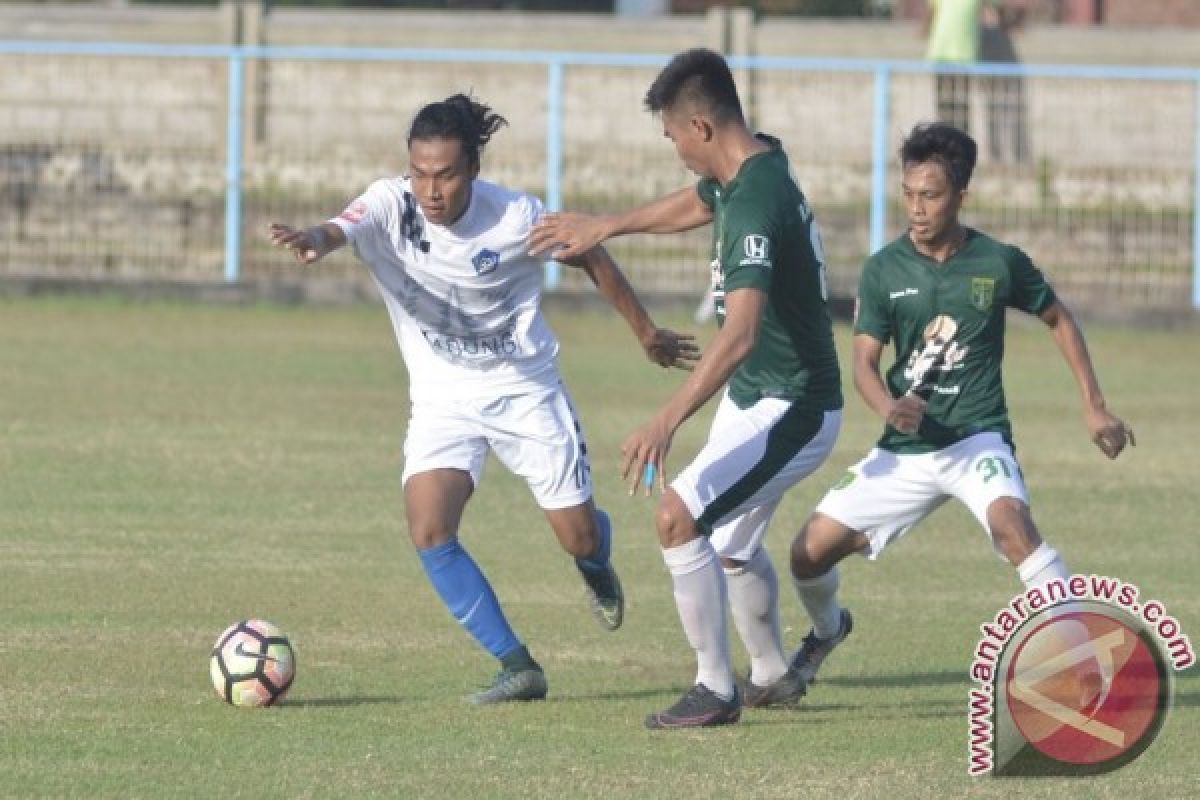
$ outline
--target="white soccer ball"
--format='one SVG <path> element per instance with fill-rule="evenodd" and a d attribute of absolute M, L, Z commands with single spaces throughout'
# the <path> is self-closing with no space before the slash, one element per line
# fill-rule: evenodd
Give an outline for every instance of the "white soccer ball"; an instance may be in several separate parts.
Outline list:
<path fill-rule="evenodd" d="M 293 682 L 296 666 L 295 654 L 287 636 L 278 626 L 262 619 L 248 619 L 232 624 L 221 633 L 213 647 L 210 658 L 210 676 L 217 695 L 231 705 L 242 707 L 259 707 L 272 705 L 283 698 Z"/>

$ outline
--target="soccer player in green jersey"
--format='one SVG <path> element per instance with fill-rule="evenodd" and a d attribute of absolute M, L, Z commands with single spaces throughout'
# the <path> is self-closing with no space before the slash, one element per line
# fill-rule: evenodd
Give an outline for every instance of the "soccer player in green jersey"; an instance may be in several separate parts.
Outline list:
<path fill-rule="evenodd" d="M 1134 441 L 1131 428 L 1107 409 L 1082 334 L 1071 314 L 1024 252 L 963 225 L 958 218 L 976 160 L 976 144 L 965 132 L 941 123 L 915 127 L 900 150 L 909 230 L 866 260 L 860 280 L 853 339 L 855 384 L 866 403 L 887 422 L 876 447 L 826 494 L 791 546 L 791 568 L 796 587 L 814 626 L 791 664 L 810 683 L 827 654 L 850 632 L 851 616 L 837 601 L 837 563 L 853 552 L 873 559 L 951 496 L 964 503 L 988 533 L 996 550 L 1014 566 L 1027 589 L 1070 574 L 1056 550 L 1043 541 L 1031 516 L 1027 491 L 1015 457 L 1001 377 L 1006 309 L 1011 307 L 1039 317 L 1048 327 L 1081 390 L 1085 423 L 1095 444 L 1111 459 Z M 888 341 L 895 344 L 896 359 L 884 380 L 880 372 L 881 353 Z"/>
<path fill-rule="evenodd" d="M 842 400 L 838 365 L 825 298 L 823 251 L 813 214 L 792 176 L 779 141 L 748 129 L 730 70 L 720 54 L 699 48 L 677 55 L 655 79 L 644 100 L 649 111 L 660 114 L 664 130 L 684 164 L 702 180 L 628 213 L 611 216 L 548 214 L 530 239 L 535 252 L 555 249 L 556 258 L 573 256 L 614 235 L 637 232 L 672 233 L 714 222 L 713 282 L 716 317 L 721 328 L 687 380 L 648 423 L 629 436 L 622 447 L 624 476 L 650 493 L 655 474 L 663 494 L 656 518 L 660 545 L 672 579 L 679 616 L 698 663 L 694 686 L 674 705 L 646 718 L 650 728 L 700 727 L 738 722 L 742 706 L 793 705 L 804 694 L 804 684 L 790 668 L 782 647 L 778 614 L 778 580 L 763 543 L 769 522 L 785 491 L 825 462 L 840 428 Z M 706 443 L 694 460 L 665 487 L 665 463 L 675 430 L 727 384 Z M 735 682 L 726 627 L 727 604 L 752 661 L 743 697 Z"/>

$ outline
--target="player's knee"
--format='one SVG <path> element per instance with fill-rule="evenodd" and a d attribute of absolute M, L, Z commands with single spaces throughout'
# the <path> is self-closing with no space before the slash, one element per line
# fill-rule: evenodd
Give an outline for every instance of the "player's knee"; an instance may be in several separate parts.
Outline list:
<path fill-rule="evenodd" d="M 410 519 L 408 525 L 410 538 L 416 550 L 424 550 L 439 546 L 449 541 L 457 533 L 439 520 L 433 519 Z"/>
<path fill-rule="evenodd" d="M 1033 521 L 1027 505 L 1016 497 L 1002 497 L 992 502 L 988 508 L 988 520 L 990 532 L 997 550 L 1014 564 L 1019 564 L 1041 544 L 1041 538 Z"/>
<path fill-rule="evenodd" d="M 845 548 L 840 546 L 844 541 L 848 532 L 843 530 L 840 524 L 829 518 L 815 513 L 805 524 L 793 540 L 790 550 L 790 565 L 792 576 L 800 580 L 809 580 L 823 575 L 839 561 L 849 551 L 843 552 Z"/>
<path fill-rule="evenodd" d="M 571 529 L 559 537 L 560 544 L 569 555 L 578 558 L 588 558 L 597 552 L 599 544 L 599 535 L 594 525 L 590 526 L 584 525 Z"/>
<path fill-rule="evenodd" d="M 674 491 L 668 489 L 664 495 L 656 513 L 656 525 L 661 547 L 668 548 L 680 546 L 695 538 L 698 534 L 695 521 L 686 506 Z"/>
<path fill-rule="evenodd" d="M 595 509 L 589 504 L 547 513 L 547 517 L 558 541 L 565 552 L 576 558 L 587 558 L 596 554 L 600 543 L 600 533 L 596 520 Z"/>
<path fill-rule="evenodd" d="M 809 548 L 809 536 L 811 521 L 803 526 L 792 542 L 790 549 L 790 569 L 793 577 L 803 580 L 810 579 L 820 574 L 817 563 L 813 558 Z"/>

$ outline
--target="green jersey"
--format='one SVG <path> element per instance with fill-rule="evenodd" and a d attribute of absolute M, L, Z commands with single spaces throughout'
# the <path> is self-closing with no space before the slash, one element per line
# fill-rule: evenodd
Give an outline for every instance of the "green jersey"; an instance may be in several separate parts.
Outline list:
<path fill-rule="evenodd" d="M 963 246 L 942 265 L 917 252 L 907 233 L 868 258 L 862 271 L 855 318 L 855 332 L 869 335 L 883 343 L 895 341 L 896 361 L 887 372 L 886 383 L 893 397 L 900 397 L 919 379 L 917 366 L 926 347 L 925 328 L 936 316 L 945 315 L 954 320 L 956 330 L 924 382 L 931 390 L 924 419 L 917 434 L 904 434 L 887 425 L 878 447 L 898 453 L 929 453 L 984 430 L 998 433 L 1011 443 L 1011 430 L 1002 383 L 1006 307 L 1039 315 L 1056 301 L 1054 292 L 1026 254 L 1014 246 L 1004 244 L 969 228 Z"/>
<path fill-rule="evenodd" d="M 718 325 L 724 325 L 726 292 L 752 287 L 766 293 L 767 299 L 755 347 L 735 371 L 729 381 L 729 396 L 742 409 L 768 396 L 796 401 L 815 412 L 842 408 L 840 375 L 826 299 L 823 250 L 817 225 L 803 195 L 792 176 L 778 139 L 762 136 L 771 148 L 746 160 L 732 180 L 722 187 L 714 178 L 700 181 L 696 191 L 714 215 L 713 291 Z"/>

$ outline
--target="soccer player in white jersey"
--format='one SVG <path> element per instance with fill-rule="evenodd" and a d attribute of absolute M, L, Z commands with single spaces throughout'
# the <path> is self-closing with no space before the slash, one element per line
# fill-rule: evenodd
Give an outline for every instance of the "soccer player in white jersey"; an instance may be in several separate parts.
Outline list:
<path fill-rule="evenodd" d="M 581 429 L 556 365 L 558 343 L 540 311 L 543 264 L 527 254 L 527 236 L 543 209 L 537 198 L 478 179 L 481 150 L 505 120 L 484 105 L 460 93 L 420 109 L 408 134 L 409 174 L 375 182 L 335 219 L 303 230 L 273 223 L 270 238 L 307 265 L 349 242 L 370 270 L 385 302 L 410 377 L 411 415 L 404 448 L 403 482 L 409 533 L 431 584 L 459 623 L 502 665 L 492 686 L 468 698 L 475 704 L 541 699 L 548 693 L 544 672 L 509 625 L 490 583 L 458 539 L 463 508 L 479 482 L 488 450 L 528 484 L 563 548 L 573 556 L 587 586 L 594 615 L 609 631 L 621 626 L 624 608 L 623 592 L 609 558 L 612 532 L 608 515 L 594 506 L 588 454 Z M 596 247 L 570 263 L 585 270 L 600 292 L 626 319 L 650 359 L 661 366 L 688 367 L 698 356 L 692 337 L 657 328 L 606 251 Z"/>

